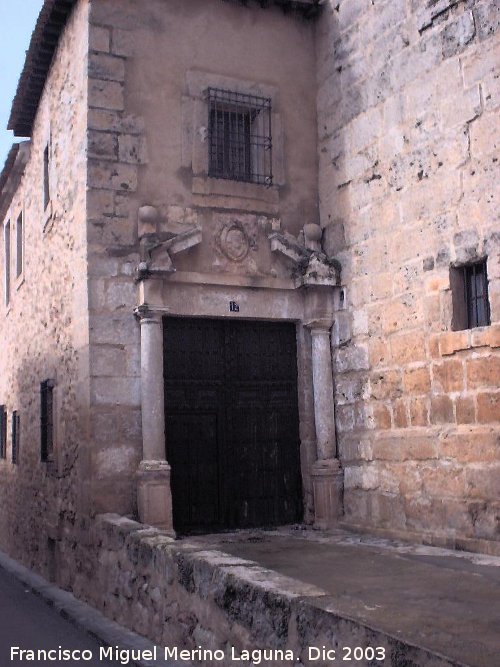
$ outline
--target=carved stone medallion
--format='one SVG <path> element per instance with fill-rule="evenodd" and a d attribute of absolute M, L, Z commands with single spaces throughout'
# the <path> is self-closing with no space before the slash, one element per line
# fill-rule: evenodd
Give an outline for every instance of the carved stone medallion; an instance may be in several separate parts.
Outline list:
<path fill-rule="evenodd" d="M 228 259 L 236 262 L 240 262 L 244 260 L 248 254 L 250 249 L 250 240 L 242 224 L 238 221 L 233 221 L 223 226 L 218 236 L 218 244 L 221 251 Z"/>

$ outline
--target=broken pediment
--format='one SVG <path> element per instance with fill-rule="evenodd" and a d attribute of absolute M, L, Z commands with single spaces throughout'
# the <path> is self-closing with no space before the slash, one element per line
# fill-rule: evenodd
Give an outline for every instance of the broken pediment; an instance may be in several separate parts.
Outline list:
<path fill-rule="evenodd" d="M 290 260 L 293 266 L 292 273 L 297 287 L 312 285 L 336 286 L 340 284 L 341 267 L 339 262 L 333 258 L 329 258 L 323 250 L 321 243 L 322 235 L 322 230 L 319 225 L 311 224 L 306 224 L 296 239 L 291 234 L 272 231 L 268 236 L 273 253 L 280 254 Z"/>
<path fill-rule="evenodd" d="M 201 243 L 202 239 L 202 230 L 198 224 L 175 221 L 168 222 L 160 226 L 161 221 L 158 209 L 152 206 L 144 206 L 139 209 L 138 220 L 138 229 L 140 244 L 140 255 L 141 259 L 138 269 L 139 281 L 157 273 L 170 273 L 175 271 L 172 256 L 185 251 Z"/>

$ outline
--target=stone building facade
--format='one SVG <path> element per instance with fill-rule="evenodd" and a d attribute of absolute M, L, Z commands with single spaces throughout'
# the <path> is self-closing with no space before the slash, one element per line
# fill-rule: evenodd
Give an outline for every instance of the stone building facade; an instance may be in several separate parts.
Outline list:
<path fill-rule="evenodd" d="M 0 180 L 1 253 L 4 293 L 1 316 L 0 392 L 6 448 L 0 463 L 0 544 L 7 552 L 71 588 L 71 558 L 88 547 L 95 515 L 109 512 L 135 517 L 171 532 L 179 527 L 234 527 L 278 522 L 287 517 L 325 528 L 338 524 L 494 553 L 498 551 L 500 506 L 499 375 L 500 279 L 496 173 L 498 154 L 498 7 L 488 1 L 316 0 L 243 3 L 219 0 L 46 0 L 29 51 L 9 122 L 17 135 L 31 138 L 11 151 Z M 488 291 L 488 305 L 477 322 L 464 322 L 464 292 L 454 284 L 470 280 Z M 291 350 L 297 372 L 283 380 L 283 349 Z M 218 334 L 233 341 L 229 357 L 218 362 Z M 217 506 L 208 517 L 198 505 L 200 495 Z M 291 325 L 297 344 L 283 343 Z M 267 491 L 287 480 L 275 497 Z M 247 463 L 257 482 L 248 484 Z"/>

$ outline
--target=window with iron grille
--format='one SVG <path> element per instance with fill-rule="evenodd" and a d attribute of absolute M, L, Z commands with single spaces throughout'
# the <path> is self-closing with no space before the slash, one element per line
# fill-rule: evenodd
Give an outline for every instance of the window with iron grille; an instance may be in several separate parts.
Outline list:
<path fill-rule="evenodd" d="M 50 188 L 50 169 L 49 146 L 48 142 L 44 149 L 43 158 L 43 200 L 44 210 L 46 209 L 49 203 L 51 197 Z"/>
<path fill-rule="evenodd" d="M 12 464 L 18 464 L 19 460 L 20 434 L 20 417 L 18 411 L 13 411 L 12 418 Z"/>
<path fill-rule="evenodd" d="M 452 267 L 450 273 L 450 280 L 453 304 L 453 313 L 452 330 L 461 330 L 490 325 L 490 312 L 488 294 L 487 265 L 486 258 L 482 261 L 458 267 Z"/>
<path fill-rule="evenodd" d="M 208 173 L 210 177 L 269 185 L 273 184 L 272 161 L 272 129 L 271 125 L 272 109 L 271 98 L 262 97 L 209 87 L 206 92 L 208 103 L 208 134 L 209 156 Z"/>
<path fill-rule="evenodd" d="M 41 440 L 41 461 L 45 462 L 51 460 L 53 455 L 54 439 L 54 410 L 53 391 L 55 384 L 53 380 L 48 379 L 42 382 L 40 386 L 41 409 L 40 418 Z"/>
<path fill-rule="evenodd" d="M 7 413 L 6 409 L 4 405 L 0 405 L 0 459 L 6 459 L 7 453 Z"/>
<path fill-rule="evenodd" d="M 11 238 L 10 221 L 7 221 L 4 227 L 4 297 L 5 305 L 8 306 L 10 301 L 11 266 Z"/>
<path fill-rule="evenodd" d="M 19 278 L 23 272 L 24 258 L 24 232 L 23 215 L 24 214 L 20 213 L 17 219 L 16 228 L 16 277 Z"/>

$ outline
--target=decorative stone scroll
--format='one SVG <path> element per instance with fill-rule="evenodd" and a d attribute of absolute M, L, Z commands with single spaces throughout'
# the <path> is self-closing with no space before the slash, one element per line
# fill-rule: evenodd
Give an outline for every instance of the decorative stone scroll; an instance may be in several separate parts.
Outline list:
<path fill-rule="evenodd" d="M 139 209 L 138 221 L 139 225 L 140 251 L 141 260 L 137 271 L 139 280 L 143 280 L 155 274 L 170 273 L 176 270 L 173 264 L 172 256 L 198 245 L 202 240 L 202 228 L 195 224 L 182 224 L 182 231 L 161 233 L 158 230 L 159 212 L 154 206 L 144 206 Z"/>
<path fill-rule="evenodd" d="M 321 245 L 322 231 L 319 225 L 311 224 L 306 224 L 297 239 L 289 234 L 276 231 L 271 232 L 268 236 L 271 246 L 271 252 L 280 253 L 291 261 L 293 265 L 292 275 L 295 279 L 296 287 L 317 285 L 328 286 L 338 286 L 340 282 L 340 263 L 336 260 L 327 256 Z"/>

